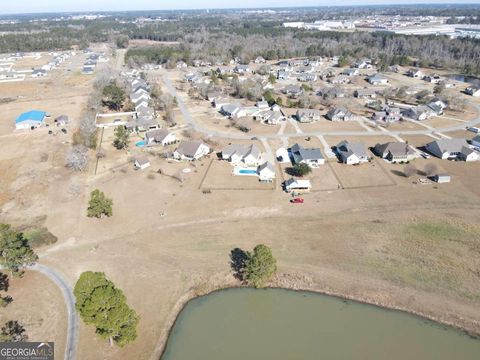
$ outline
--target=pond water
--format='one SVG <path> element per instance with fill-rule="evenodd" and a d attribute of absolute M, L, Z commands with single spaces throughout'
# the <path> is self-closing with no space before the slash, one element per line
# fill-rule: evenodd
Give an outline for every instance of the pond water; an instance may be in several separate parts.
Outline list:
<path fill-rule="evenodd" d="M 313 293 L 274 289 L 259 290 L 242 288 L 219 291 L 189 302 L 180 314 L 171 332 L 162 360 L 300 360 L 323 359 L 330 360 L 361 359 L 370 360 L 381 359 L 398 360 L 402 359 L 443 360 L 480 360 L 480 342 L 456 330 L 408 314 Z"/>
<path fill-rule="evenodd" d="M 457 75 L 451 75 L 448 77 L 449 79 L 464 82 L 470 84 L 477 87 L 480 87 L 480 79 L 476 77 L 470 76 L 461 75 L 455 74 Z"/>

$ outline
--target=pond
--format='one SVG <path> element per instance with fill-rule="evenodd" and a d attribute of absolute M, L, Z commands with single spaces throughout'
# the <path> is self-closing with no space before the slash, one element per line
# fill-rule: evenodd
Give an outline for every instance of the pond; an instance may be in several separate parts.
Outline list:
<path fill-rule="evenodd" d="M 457 75 L 452 75 L 448 76 L 449 79 L 457 81 L 464 82 L 476 87 L 480 87 L 480 79 L 476 77 L 463 75 L 455 74 Z"/>
<path fill-rule="evenodd" d="M 377 307 L 313 293 L 274 289 L 260 290 L 241 288 L 221 291 L 190 301 L 180 314 L 171 332 L 162 360 L 258 360 L 363 359 L 373 360 L 380 359 L 398 360 L 402 359 L 443 360 L 459 359 L 466 360 L 480 359 L 480 342 L 454 329 L 401 312 L 387 310 Z"/>

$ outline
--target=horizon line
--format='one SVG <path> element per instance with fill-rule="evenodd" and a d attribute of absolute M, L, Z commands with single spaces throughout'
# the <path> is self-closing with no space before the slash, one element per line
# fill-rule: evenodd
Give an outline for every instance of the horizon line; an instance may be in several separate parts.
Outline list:
<path fill-rule="evenodd" d="M 383 4 L 368 4 L 334 5 L 315 5 L 293 6 L 279 6 L 257 7 L 225 7 L 195 8 L 158 9 L 141 9 L 119 10 L 83 10 L 61 11 L 39 11 L 20 13 L 0 13 L 0 17 L 9 16 L 45 15 L 62 14 L 102 14 L 146 12 L 159 12 L 164 11 L 168 12 L 187 11 L 198 11 L 221 10 L 265 10 L 288 9 L 297 9 L 308 8 L 312 9 L 319 8 L 369 7 L 387 7 L 410 6 L 414 7 L 431 6 L 469 6 L 480 7 L 480 3 L 428 3 L 401 3 Z"/>

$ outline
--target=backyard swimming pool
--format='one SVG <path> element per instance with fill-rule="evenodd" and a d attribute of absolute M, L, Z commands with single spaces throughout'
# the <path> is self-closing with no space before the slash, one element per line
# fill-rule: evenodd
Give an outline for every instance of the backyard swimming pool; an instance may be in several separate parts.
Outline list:
<path fill-rule="evenodd" d="M 136 141 L 135 146 L 140 147 L 144 147 L 146 144 L 144 140 L 142 140 L 137 142 Z"/>
<path fill-rule="evenodd" d="M 255 170 L 245 169 L 241 169 L 240 171 L 239 169 L 239 174 L 250 175 L 256 175 L 257 173 L 257 171 Z"/>

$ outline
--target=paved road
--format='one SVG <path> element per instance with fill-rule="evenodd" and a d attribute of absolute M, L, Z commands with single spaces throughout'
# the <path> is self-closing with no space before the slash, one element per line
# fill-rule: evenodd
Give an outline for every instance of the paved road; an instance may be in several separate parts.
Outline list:
<path fill-rule="evenodd" d="M 410 135 L 427 135 L 463 130 L 467 127 L 475 126 L 480 123 L 480 117 L 473 120 L 464 122 L 457 125 L 443 128 L 430 128 L 423 130 L 410 130 L 392 131 L 388 130 L 384 131 L 328 131 L 302 132 L 301 136 L 323 136 L 327 135 L 332 136 L 376 136 L 383 135 L 395 137 Z M 164 71 L 162 74 L 162 79 L 168 92 L 177 98 L 178 106 L 184 117 L 186 123 L 191 126 L 194 130 L 205 134 L 211 136 L 219 137 L 228 139 L 245 140 L 251 139 L 254 135 L 235 134 L 209 129 L 196 122 L 181 97 L 178 96 L 175 88 L 172 83 L 168 73 Z M 292 137 L 298 137 L 300 134 L 296 133 L 270 134 L 260 135 L 265 139 L 278 139 Z M 477 110 L 480 114 L 480 105 L 472 104 Z"/>
<path fill-rule="evenodd" d="M 64 360 L 74 360 L 76 357 L 76 350 L 78 339 L 78 318 L 75 307 L 75 298 L 72 290 L 61 274 L 53 269 L 39 263 L 27 268 L 38 272 L 46 276 L 56 284 L 61 291 L 64 298 L 64 301 L 67 307 L 67 314 L 68 322 L 67 335 Z"/>

